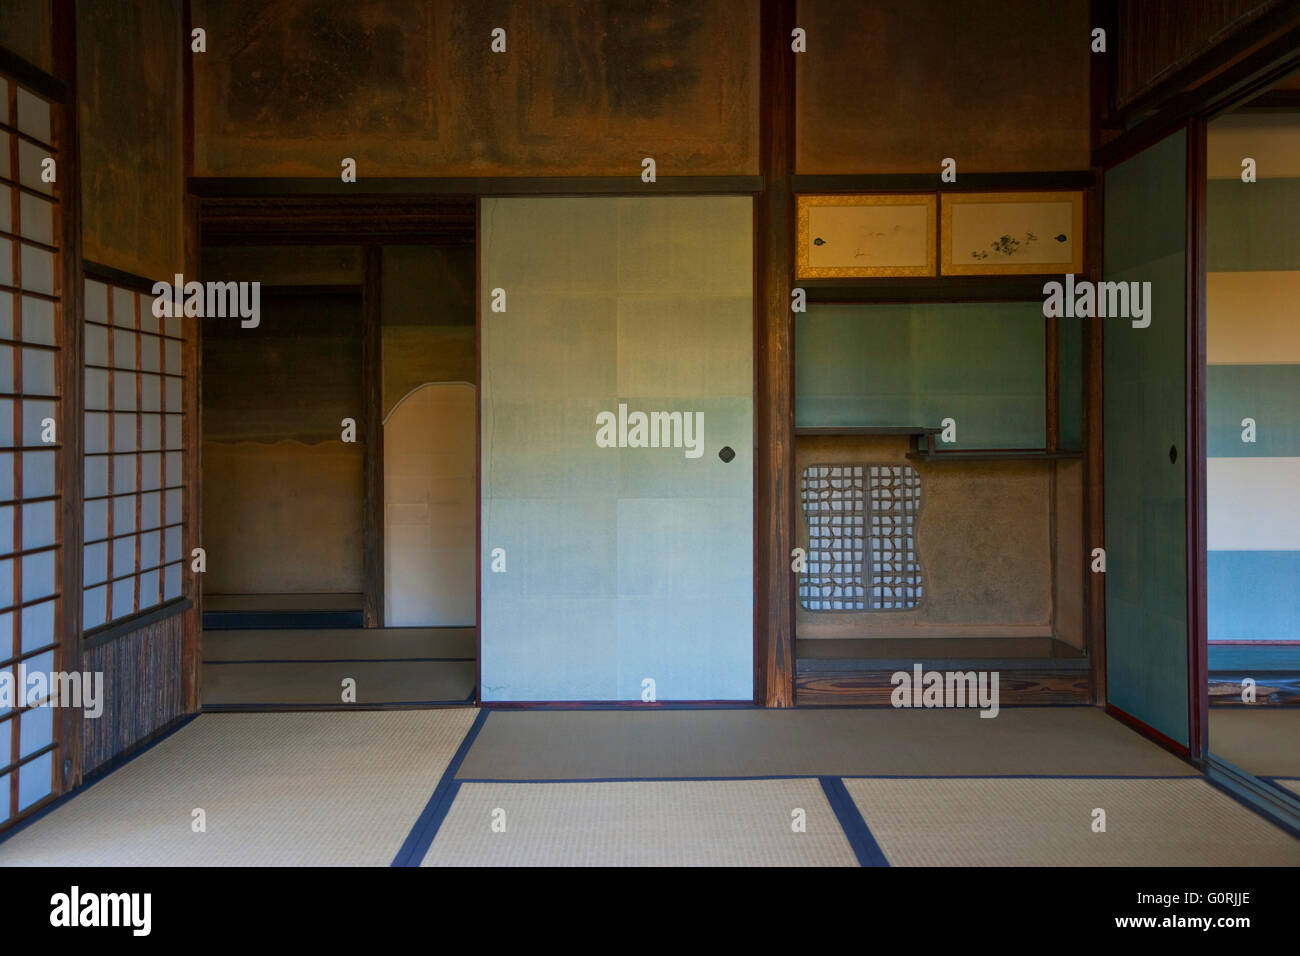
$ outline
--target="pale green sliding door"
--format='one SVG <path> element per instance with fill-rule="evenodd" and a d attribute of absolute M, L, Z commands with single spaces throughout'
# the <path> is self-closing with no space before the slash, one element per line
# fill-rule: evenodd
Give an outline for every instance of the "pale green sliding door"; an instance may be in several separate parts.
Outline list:
<path fill-rule="evenodd" d="M 1106 605 L 1107 696 L 1110 703 L 1181 744 L 1188 743 L 1188 677 L 1186 515 L 1186 134 L 1179 131 L 1106 172 L 1105 184 L 1105 280 L 1149 283 L 1149 326 L 1137 327 L 1126 317 L 1085 320 L 1104 322 L 1104 369 Z"/>
<path fill-rule="evenodd" d="M 747 700 L 752 698 L 753 515 L 752 202 L 748 197 L 673 197 L 669 198 L 515 198 L 482 200 L 480 229 L 482 697 L 485 701 Z"/>

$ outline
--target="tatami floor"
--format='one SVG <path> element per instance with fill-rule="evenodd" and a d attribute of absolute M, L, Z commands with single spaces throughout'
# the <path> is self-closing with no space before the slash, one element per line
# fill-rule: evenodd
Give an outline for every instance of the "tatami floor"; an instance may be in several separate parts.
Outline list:
<path fill-rule="evenodd" d="M 1006 708 L 992 721 L 973 711 L 818 710 L 482 711 L 466 708 L 397 711 L 204 714 L 0 843 L 2 865 L 745 865 L 874 866 L 1045 865 L 1159 866 L 1300 865 L 1300 842 L 1208 784 L 1188 766 L 1092 707 Z"/>

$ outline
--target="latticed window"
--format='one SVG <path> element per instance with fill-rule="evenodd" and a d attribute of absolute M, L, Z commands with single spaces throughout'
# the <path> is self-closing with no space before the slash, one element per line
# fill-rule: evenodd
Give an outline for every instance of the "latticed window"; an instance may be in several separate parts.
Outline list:
<path fill-rule="evenodd" d="M 905 610 L 918 606 L 923 592 L 922 574 L 915 543 L 915 524 L 920 505 L 920 478 L 912 466 L 891 464 L 824 464 L 807 467 L 802 474 L 802 503 L 809 531 L 807 570 L 799 584 L 800 602 L 809 611 Z"/>
<path fill-rule="evenodd" d="M 0 77 L 0 668 L 16 692 L 13 704 L 0 704 L 0 826 L 52 796 L 59 747 L 57 722 L 48 698 L 30 699 L 25 674 L 50 674 L 60 665 L 62 539 L 60 490 L 56 481 L 62 450 L 55 424 L 63 419 L 59 370 L 61 343 L 61 187 L 42 178 L 45 162 L 57 159 L 53 112 L 49 102 L 11 79 Z"/>

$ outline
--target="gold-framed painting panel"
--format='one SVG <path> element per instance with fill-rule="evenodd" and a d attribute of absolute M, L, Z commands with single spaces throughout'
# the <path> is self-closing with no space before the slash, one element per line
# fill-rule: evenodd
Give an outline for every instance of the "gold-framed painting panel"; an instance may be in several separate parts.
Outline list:
<path fill-rule="evenodd" d="M 1086 237 L 1084 229 L 1084 192 L 1080 190 L 1055 190 L 1043 192 L 996 192 L 944 193 L 941 197 L 941 251 L 940 274 L 945 275 L 1045 275 L 1083 272 Z M 1069 246 L 1061 256 L 1045 256 L 1025 250 L 1026 259 L 1012 261 L 1014 255 L 997 252 L 998 241 L 1032 235 L 1039 241 L 1035 228 L 1044 233 L 1042 240 L 1045 244 L 1065 236 Z M 975 213 L 975 216 L 958 215 L 966 221 L 954 224 L 954 210 L 962 206 L 961 213 Z M 980 205 L 989 212 L 983 224 L 978 217 Z M 1013 233 L 1008 231 L 1017 218 L 1021 220 L 1021 227 Z M 989 257 L 972 261 L 978 252 L 983 252 Z M 963 250 L 954 256 L 954 246 Z M 998 255 L 1007 255 L 1000 262 Z"/>
<path fill-rule="evenodd" d="M 893 193 L 889 194 L 800 194 L 796 196 L 797 239 L 796 244 L 796 278 L 932 277 L 937 275 L 937 193 Z M 832 245 L 837 247 L 826 251 L 821 246 Z M 822 233 L 835 237 L 828 242 Z M 816 238 L 824 241 L 814 246 Z"/>

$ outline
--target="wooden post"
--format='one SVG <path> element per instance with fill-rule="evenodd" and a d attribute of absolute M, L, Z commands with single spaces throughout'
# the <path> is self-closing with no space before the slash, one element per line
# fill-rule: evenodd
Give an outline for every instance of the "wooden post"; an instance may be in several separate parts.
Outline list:
<path fill-rule="evenodd" d="M 1207 150 L 1207 122 L 1198 118 L 1189 123 L 1187 142 L 1186 279 L 1186 422 L 1185 451 L 1187 528 L 1186 543 L 1187 565 L 1187 590 L 1189 749 L 1192 760 L 1199 762 L 1208 756 L 1209 744 L 1208 735 L 1207 534 L 1206 392 L 1206 348 L 1207 326 L 1205 267 L 1206 262 Z"/>
<path fill-rule="evenodd" d="M 73 0 L 58 0 L 53 7 L 53 38 L 57 78 L 67 87 L 67 102 L 52 105 L 57 132 L 58 164 L 58 242 L 62 267 L 58 276 L 58 309 L 61 344 L 58 361 L 58 393 L 61 397 L 60 446 L 56 491 L 62 496 L 57 538 L 61 547 L 60 597 L 58 601 L 59 668 L 66 671 L 82 670 L 83 468 L 84 397 L 82 360 L 84 327 L 82 299 L 80 177 L 77 136 L 76 57 L 75 9 Z M 80 706 L 59 709 L 58 758 L 62 765 L 55 768 L 56 792 L 67 792 L 79 785 L 83 774 L 82 743 L 83 715 Z"/>
<path fill-rule="evenodd" d="M 770 707 L 794 706 L 794 578 L 790 569 L 790 553 L 794 545 L 794 412 L 791 218 L 795 136 L 794 118 L 795 54 L 791 48 L 791 31 L 796 27 L 794 0 L 764 0 L 761 7 L 760 70 L 760 168 L 764 187 L 756 199 L 755 232 L 756 287 L 755 508 L 755 702 Z"/>
<path fill-rule="evenodd" d="M 363 623 L 366 628 L 382 627 L 384 616 L 384 522 L 382 406 L 382 331 L 381 320 L 382 248 L 369 244 L 364 247 L 362 379 L 364 455 L 363 572 Z"/>

